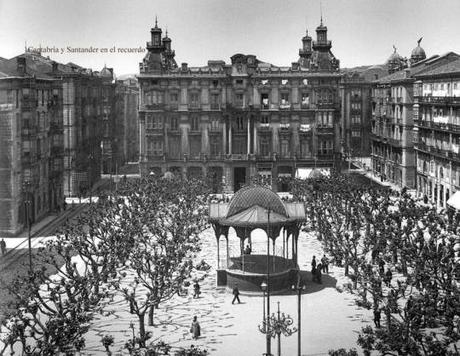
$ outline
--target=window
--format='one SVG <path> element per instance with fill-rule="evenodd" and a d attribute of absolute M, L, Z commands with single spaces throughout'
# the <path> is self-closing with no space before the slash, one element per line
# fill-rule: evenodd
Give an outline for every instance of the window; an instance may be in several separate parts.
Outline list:
<path fill-rule="evenodd" d="M 177 104 L 178 102 L 178 93 L 170 93 L 170 103 L 173 104 Z"/>
<path fill-rule="evenodd" d="M 152 155 L 156 156 L 164 154 L 163 153 L 163 142 L 158 140 L 156 140 L 150 139 L 152 140 L 148 140 L 147 153 L 148 155 Z"/>
<path fill-rule="evenodd" d="M 351 92 L 351 96 L 357 98 L 361 96 L 361 91 L 358 89 L 353 89 Z"/>
<path fill-rule="evenodd" d="M 287 85 L 289 81 L 287 80 L 289 79 L 282 79 L 281 81 L 282 85 Z"/>
<path fill-rule="evenodd" d="M 198 93 L 195 92 L 190 94 L 190 106 L 195 108 L 199 106 L 199 97 Z"/>
<path fill-rule="evenodd" d="M 162 129 L 163 127 L 163 118 L 161 117 L 154 117 L 153 120 L 153 129 Z"/>
<path fill-rule="evenodd" d="M 215 118 L 214 117 L 211 121 L 211 130 L 214 131 L 218 131 L 219 129 L 219 119 Z"/>
<path fill-rule="evenodd" d="M 261 103 L 262 109 L 269 109 L 269 94 L 267 93 L 262 93 L 261 96 Z"/>
<path fill-rule="evenodd" d="M 281 108 L 286 107 L 288 107 L 290 105 L 289 102 L 289 93 L 283 92 L 285 93 L 281 93 L 281 102 L 280 106 Z"/>
<path fill-rule="evenodd" d="M 219 138 L 219 137 L 214 135 L 210 137 L 210 145 L 211 155 L 219 155 L 221 152 L 221 144 Z"/>
<path fill-rule="evenodd" d="M 359 115 L 352 115 L 352 122 L 350 123 L 355 124 L 361 124 L 361 116 Z"/>
<path fill-rule="evenodd" d="M 280 144 L 281 148 L 280 146 L 281 156 L 284 157 L 289 157 L 290 153 L 289 146 L 289 140 L 287 139 L 281 139 Z"/>
<path fill-rule="evenodd" d="M 178 121 L 177 117 L 171 117 L 170 124 L 170 128 L 171 130 L 176 131 L 178 130 Z"/>
<path fill-rule="evenodd" d="M 238 79 L 237 81 L 236 79 L 236 85 L 241 86 L 243 85 L 243 80 L 242 79 Z"/>
<path fill-rule="evenodd" d="M 269 122 L 269 116 L 267 115 L 263 115 L 265 116 L 261 116 L 261 123 L 263 124 L 267 124 L 268 126 Z"/>
<path fill-rule="evenodd" d="M 195 116 L 194 115 L 191 119 L 191 130 L 194 131 L 199 131 L 199 126 L 200 122 L 199 117 Z"/>
<path fill-rule="evenodd" d="M 263 156 L 268 156 L 270 153 L 270 147 L 269 149 L 270 142 L 269 137 L 265 136 L 261 136 L 260 139 L 260 154 Z"/>
<path fill-rule="evenodd" d="M 303 79 L 302 81 L 303 85 L 308 85 L 308 79 Z"/>
<path fill-rule="evenodd" d="M 219 94 L 211 94 L 211 109 L 219 109 L 220 105 L 219 98 Z"/>
<path fill-rule="evenodd" d="M 352 130 L 352 137 L 358 138 L 361 137 L 361 133 L 360 130 Z"/>
<path fill-rule="evenodd" d="M 236 94 L 235 99 L 236 97 L 236 105 L 241 107 L 242 105 L 243 107 L 244 101 L 244 95 L 242 94 Z"/>
<path fill-rule="evenodd" d="M 267 79 L 262 79 L 261 82 L 262 85 L 268 85 L 269 84 L 269 80 Z"/>
<path fill-rule="evenodd" d="M 244 118 L 240 116 L 239 115 L 236 119 L 236 130 L 239 131 L 244 131 L 245 127 L 244 120 Z"/>
<path fill-rule="evenodd" d="M 301 102 L 302 106 L 308 106 L 309 104 L 309 94 L 307 93 L 302 93 L 302 97 Z"/>
<path fill-rule="evenodd" d="M 213 86 L 216 87 L 220 84 L 219 83 L 218 80 L 213 80 L 212 83 Z"/>
<path fill-rule="evenodd" d="M 354 110 L 361 110 L 361 103 L 352 103 L 351 105 L 351 109 Z"/>
<path fill-rule="evenodd" d="M 304 139 L 300 141 L 300 146 L 301 156 L 304 157 L 309 157 L 311 156 L 310 141 L 306 139 Z"/>

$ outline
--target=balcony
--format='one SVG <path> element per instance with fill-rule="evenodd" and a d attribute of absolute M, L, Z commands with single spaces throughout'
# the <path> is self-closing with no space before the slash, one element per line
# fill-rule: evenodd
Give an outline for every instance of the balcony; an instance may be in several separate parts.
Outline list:
<path fill-rule="evenodd" d="M 248 160 L 248 155 L 246 154 L 241 153 L 239 154 L 234 153 L 232 154 L 227 154 L 226 158 L 227 160 L 236 161 L 244 161 Z"/>
<path fill-rule="evenodd" d="M 450 96 L 446 96 L 442 97 L 438 96 L 417 96 L 419 103 L 424 104 L 431 104 L 460 105 L 460 97 Z"/>
<path fill-rule="evenodd" d="M 220 103 L 211 103 L 210 106 L 211 110 L 220 110 Z"/>
<path fill-rule="evenodd" d="M 20 135 L 28 137 L 29 136 L 35 136 L 37 134 L 37 130 L 36 127 L 33 127 L 29 128 L 23 128 Z"/>
<path fill-rule="evenodd" d="M 403 147 L 403 145 L 402 140 L 392 138 L 388 138 L 388 142 L 391 146 L 396 147 Z"/>
<path fill-rule="evenodd" d="M 165 104 L 145 104 L 141 105 L 141 110 L 165 110 L 166 106 Z"/>
<path fill-rule="evenodd" d="M 331 126 L 318 126 L 317 129 L 317 134 L 320 135 L 333 135 L 334 133 L 334 128 Z"/>
<path fill-rule="evenodd" d="M 290 110 L 291 108 L 291 104 L 289 103 L 282 103 L 279 105 L 279 109 L 282 110 Z"/>

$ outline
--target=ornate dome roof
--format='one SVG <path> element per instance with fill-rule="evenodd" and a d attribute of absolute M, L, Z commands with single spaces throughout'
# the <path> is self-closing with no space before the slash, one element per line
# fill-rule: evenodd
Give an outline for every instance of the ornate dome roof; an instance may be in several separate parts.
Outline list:
<path fill-rule="evenodd" d="M 411 57 L 418 56 L 416 57 L 420 57 L 422 56 L 426 58 L 426 55 L 424 49 L 419 45 L 412 51 L 411 56 Z"/>
<path fill-rule="evenodd" d="M 396 48 L 395 48 L 393 53 L 392 54 L 389 58 L 387 62 L 398 62 L 403 60 L 403 57 L 397 53 Z"/>
<path fill-rule="evenodd" d="M 270 189 L 260 186 L 248 186 L 241 189 L 234 195 L 229 204 L 227 215 L 227 218 L 256 205 L 266 209 L 270 208 L 273 211 L 283 216 L 288 216 L 285 206 L 277 194 Z"/>
<path fill-rule="evenodd" d="M 102 77 L 112 78 L 113 76 L 112 72 L 105 66 L 104 67 L 101 71 L 100 74 Z"/>

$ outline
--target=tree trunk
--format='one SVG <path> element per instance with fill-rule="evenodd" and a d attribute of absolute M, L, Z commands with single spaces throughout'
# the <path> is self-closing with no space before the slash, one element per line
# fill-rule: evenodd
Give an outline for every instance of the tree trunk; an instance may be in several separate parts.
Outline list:
<path fill-rule="evenodd" d="M 145 312 L 141 312 L 143 313 L 138 314 L 139 324 L 139 329 L 140 345 L 141 347 L 145 347 L 145 338 L 146 334 L 145 327 Z"/>
<path fill-rule="evenodd" d="M 344 267 L 345 269 L 344 274 L 345 272 L 345 276 L 348 276 L 349 274 L 349 265 L 347 259 L 345 259 Z"/>
<path fill-rule="evenodd" d="M 148 325 L 150 326 L 154 326 L 154 320 L 153 322 L 154 314 L 154 308 L 156 308 L 152 305 L 149 309 L 149 314 L 148 318 L 149 316 Z"/>

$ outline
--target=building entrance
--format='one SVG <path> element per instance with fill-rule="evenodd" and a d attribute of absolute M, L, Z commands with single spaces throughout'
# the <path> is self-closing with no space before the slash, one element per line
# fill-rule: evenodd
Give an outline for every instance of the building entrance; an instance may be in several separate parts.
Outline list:
<path fill-rule="evenodd" d="M 235 167 L 234 170 L 234 192 L 238 191 L 246 182 L 246 168 L 244 167 Z"/>

